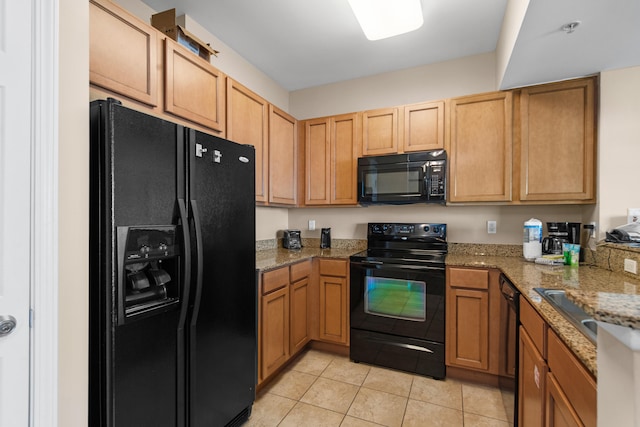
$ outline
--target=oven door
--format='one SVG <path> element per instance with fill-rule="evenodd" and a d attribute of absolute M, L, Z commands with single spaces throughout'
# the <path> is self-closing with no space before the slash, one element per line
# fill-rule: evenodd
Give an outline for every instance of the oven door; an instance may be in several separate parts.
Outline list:
<path fill-rule="evenodd" d="M 363 362 L 403 370 L 440 379 L 445 378 L 444 346 L 445 324 L 445 266 L 430 268 L 373 261 L 355 260 L 352 257 L 350 273 L 350 301 L 351 305 L 350 358 L 357 362 Z"/>
<path fill-rule="evenodd" d="M 351 261 L 350 296 L 351 311 L 350 322 L 352 328 L 443 343 L 445 332 L 445 267 L 434 267 L 414 266 L 378 261 Z"/>

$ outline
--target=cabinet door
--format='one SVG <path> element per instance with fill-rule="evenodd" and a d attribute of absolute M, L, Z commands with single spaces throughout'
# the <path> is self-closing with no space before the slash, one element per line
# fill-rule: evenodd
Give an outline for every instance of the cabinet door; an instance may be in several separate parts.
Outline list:
<path fill-rule="evenodd" d="M 331 180 L 330 203 L 340 205 L 357 204 L 357 161 L 360 141 L 359 132 L 359 122 L 357 114 L 347 114 L 331 118 L 331 139 L 330 137 L 331 149 L 330 170 Z"/>
<path fill-rule="evenodd" d="M 235 142 L 255 146 L 256 202 L 267 202 L 268 178 L 268 102 L 245 87 L 227 77 L 227 87 L 226 138 Z"/>
<path fill-rule="evenodd" d="M 574 409 L 582 424 L 588 427 L 596 427 L 597 421 L 597 385 L 595 380 L 573 353 L 560 339 L 553 330 L 548 330 L 548 365 L 569 405 Z"/>
<path fill-rule="evenodd" d="M 489 298 L 488 291 L 484 290 L 453 288 L 449 287 L 447 291 L 447 314 L 446 359 L 447 365 L 470 368 L 486 371 L 489 369 L 489 353 L 488 349 L 489 339 Z"/>
<path fill-rule="evenodd" d="M 206 61 L 189 51 L 172 40 L 167 38 L 165 42 L 165 110 L 172 114 L 202 125 L 219 132 L 223 133 L 225 122 L 224 94 L 225 86 L 223 74 L 212 66 Z"/>
<path fill-rule="evenodd" d="M 269 203 L 292 205 L 296 205 L 297 177 L 297 123 L 296 119 L 283 111 L 271 105 L 269 107 Z"/>
<path fill-rule="evenodd" d="M 303 348 L 310 341 L 309 308 L 309 278 L 306 277 L 291 284 L 290 289 L 290 354 L 293 355 Z"/>
<path fill-rule="evenodd" d="M 532 87 L 522 89 L 520 101 L 521 119 L 521 169 L 520 196 L 521 200 L 536 201 L 558 201 L 595 202 L 595 122 L 594 79 L 590 78 Z"/>
<path fill-rule="evenodd" d="M 547 387 L 546 402 L 546 427 L 583 427 L 579 417 L 564 394 L 553 374 L 550 371 L 547 375 L 546 389 Z"/>
<path fill-rule="evenodd" d="M 93 0 L 89 2 L 90 19 L 90 83 L 152 106 L 157 106 L 157 31 L 136 18 L 113 3 L 102 0 Z"/>
<path fill-rule="evenodd" d="M 262 357 L 261 364 L 262 374 L 261 378 L 265 379 L 281 366 L 288 360 L 290 353 L 290 347 L 289 343 L 290 335 L 289 329 L 290 325 L 289 314 L 289 288 L 286 286 L 275 291 L 263 296 L 261 300 L 261 332 Z"/>
<path fill-rule="evenodd" d="M 404 138 L 402 151 L 407 152 L 441 149 L 444 148 L 444 101 L 433 102 L 404 106 Z"/>
<path fill-rule="evenodd" d="M 322 118 L 306 121 L 305 124 L 305 205 L 325 205 L 330 203 L 330 192 L 331 184 L 330 180 L 331 160 L 331 145 L 330 141 L 331 133 L 331 118 Z"/>
<path fill-rule="evenodd" d="M 370 155 L 393 154 L 397 153 L 398 149 L 398 112 L 397 108 L 388 108 L 384 109 L 372 110 L 363 112 L 363 144 L 362 151 L 365 156 Z"/>
<path fill-rule="evenodd" d="M 519 378 L 518 382 L 519 392 L 518 417 L 520 426 L 535 427 L 544 425 L 545 407 L 545 382 L 548 369 L 545 361 L 524 328 L 520 326 L 519 343 Z"/>
<path fill-rule="evenodd" d="M 346 277 L 320 276 L 319 284 L 320 298 L 320 325 L 319 338 L 326 341 L 343 344 L 348 344 L 348 338 L 347 333 L 348 329 L 347 308 L 348 283 Z"/>
<path fill-rule="evenodd" d="M 449 176 L 449 201 L 454 202 L 502 202 L 511 200 L 512 150 L 512 94 L 508 92 L 493 93 L 452 99 L 450 105 L 450 116 L 448 152 L 450 161 Z"/>

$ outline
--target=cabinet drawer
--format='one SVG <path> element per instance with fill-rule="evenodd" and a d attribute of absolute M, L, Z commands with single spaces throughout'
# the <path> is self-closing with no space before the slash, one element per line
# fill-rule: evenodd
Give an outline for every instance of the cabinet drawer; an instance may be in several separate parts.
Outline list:
<path fill-rule="evenodd" d="M 597 389 L 596 382 L 586 369 L 584 368 L 570 350 L 565 346 L 554 332 L 549 329 L 548 336 L 548 363 L 549 369 L 555 377 L 562 390 L 586 427 L 595 426 L 597 418 Z"/>
<path fill-rule="evenodd" d="M 478 289 L 488 289 L 489 283 L 489 270 L 480 269 L 448 268 L 448 275 L 449 286 Z"/>
<path fill-rule="evenodd" d="M 546 341 L 546 333 L 547 327 L 546 323 L 542 318 L 526 299 L 522 295 L 520 298 L 520 321 L 522 325 L 527 331 L 540 354 L 546 359 L 547 354 Z"/>
<path fill-rule="evenodd" d="M 262 294 L 264 295 L 277 289 L 287 286 L 289 283 L 289 266 L 273 270 L 263 273 L 262 282 L 263 285 L 262 290 Z"/>
<path fill-rule="evenodd" d="M 330 276 L 347 277 L 347 262 L 342 260 L 319 259 L 319 269 L 320 275 Z"/>
<path fill-rule="evenodd" d="M 311 260 L 301 262 L 297 263 L 290 266 L 290 282 L 292 283 L 309 276 L 311 272 Z"/>

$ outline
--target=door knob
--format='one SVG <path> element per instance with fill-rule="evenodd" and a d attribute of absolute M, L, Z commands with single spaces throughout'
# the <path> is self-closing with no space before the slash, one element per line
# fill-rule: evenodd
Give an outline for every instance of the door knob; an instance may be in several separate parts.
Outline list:
<path fill-rule="evenodd" d="M 7 335 L 11 333 L 15 328 L 17 323 L 15 318 L 13 316 L 9 315 L 5 316 L 6 315 L 0 315 L 0 337 L 6 336 Z"/>

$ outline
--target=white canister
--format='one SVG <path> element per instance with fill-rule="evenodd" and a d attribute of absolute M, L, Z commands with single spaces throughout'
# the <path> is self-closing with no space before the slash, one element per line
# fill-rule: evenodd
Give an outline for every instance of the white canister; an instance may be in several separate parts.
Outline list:
<path fill-rule="evenodd" d="M 523 245 L 523 252 L 524 258 L 531 261 L 534 260 L 542 255 L 542 221 L 532 218 L 524 222 Z"/>

